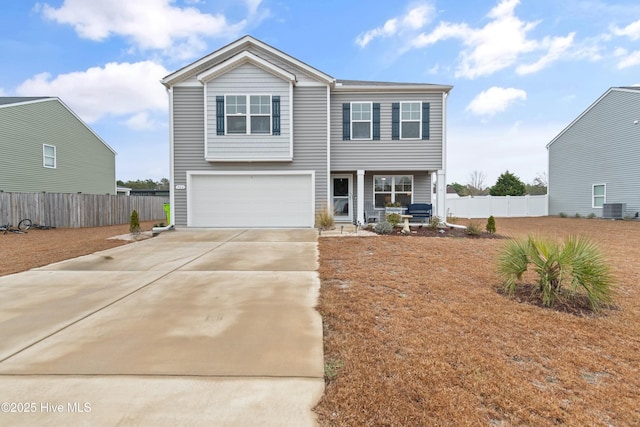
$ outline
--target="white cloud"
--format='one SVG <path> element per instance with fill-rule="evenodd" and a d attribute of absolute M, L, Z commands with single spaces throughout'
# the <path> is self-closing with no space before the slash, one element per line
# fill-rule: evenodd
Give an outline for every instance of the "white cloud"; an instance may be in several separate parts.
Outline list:
<path fill-rule="evenodd" d="M 547 37 L 543 40 L 542 45 L 547 49 L 547 53 L 535 62 L 531 64 L 521 65 L 516 68 L 516 72 L 521 75 L 534 73 L 539 71 L 551 63 L 561 58 L 573 44 L 575 33 L 571 32 L 567 37 L 555 37 L 551 38 Z"/>
<path fill-rule="evenodd" d="M 625 55 L 624 56 L 617 64 L 617 68 L 620 69 L 628 68 L 633 66 L 640 65 L 640 50 L 638 50 Z"/>
<path fill-rule="evenodd" d="M 622 28 L 616 26 L 612 26 L 611 29 L 612 33 L 617 36 L 625 36 L 635 41 L 640 39 L 640 19 Z"/>
<path fill-rule="evenodd" d="M 173 55 L 180 53 L 182 58 L 192 56 L 199 52 L 206 46 L 204 39 L 208 37 L 232 37 L 239 33 L 246 25 L 246 19 L 234 24 L 228 23 L 224 15 L 203 13 L 194 7 L 181 8 L 172 5 L 173 0 L 105 0 L 97 1 L 75 0 L 64 0 L 63 4 L 58 8 L 46 4 L 39 5 L 38 9 L 44 17 L 62 24 L 71 25 L 80 37 L 96 41 L 102 41 L 114 34 L 130 40 L 133 45 L 142 50 L 160 50 Z M 250 10 L 255 11 L 261 2 L 255 0 L 246 0 Z"/>
<path fill-rule="evenodd" d="M 167 95 L 159 80 L 169 73 L 162 65 L 149 61 L 134 63 L 109 63 L 102 67 L 94 67 L 84 71 L 58 75 L 54 77 L 47 73 L 38 74 L 22 83 L 15 91 L 19 96 L 57 96 L 85 121 L 89 123 L 95 122 L 106 116 L 134 116 L 129 124 L 134 127 L 142 125 L 145 121 L 145 116 L 134 117 L 142 113 L 163 113 L 168 110 Z M 148 115 L 145 122 L 149 122 Z"/>
<path fill-rule="evenodd" d="M 538 71 L 561 57 L 563 52 L 567 50 L 573 43 L 573 34 L 563 37 L 547 37 L 540 41 L 528 38 L 528 33 L 537 26 L 540 22 L 524 22 L 515 15 L 515 7 L 519 4 L 519 0 L 501 0 L 486 16 L 491 20 L 482 28 L 471 28 L 467 23 L 454 23 L 442 22 L 429 34 L 423 33 L 413 39 L 410 44 L 415 48 L 422 48 L 447 39 L 459 39 L 465 47 L 459 55 L 459 62 L 455 73 L 455 77 L 463 77 L 471 79 L 491 74 L 516 64 L 524 55 L 542 52 L 542 57 L 533 63 L 522 67 L 522 73 Z"/>
<path fill-rule="evenodd" d="M 526 92 L 524 90 L 512 88 L 492 87 L 477 95 L 469 104 L 465 109 L 473 114 L 481 116 L 492 116 L 497 113 L 505 111 L 511 104 L 518 100 L 526 100 L 527 96 Z"/>
<path fill-rule="evenodd" d="M 434 13 L 434 7 L 425 3 L 411 8 L 405 15 L 387 20 L 383 26 L 372 29 L 360 34 L 356 39 L 356 43 L 362 48 L 366 47 L 370 42 L 376 38 L 393 36 L 401 32 L 419 30 L 432 20 Z"/>
<path fill-rule="evenodd" d="M 140 131 L 151 130 L 156 129 L 162 126 L 159 122 L 151 118 L 147 111 L 143 111 L 135 114 L 124 122 L 127 127 L 133 130 Z"/>
<path fill-rule="evenodd" d="M 4 89 L 0 87 L 0 96 L 6 96 L 6 93 Z"/>

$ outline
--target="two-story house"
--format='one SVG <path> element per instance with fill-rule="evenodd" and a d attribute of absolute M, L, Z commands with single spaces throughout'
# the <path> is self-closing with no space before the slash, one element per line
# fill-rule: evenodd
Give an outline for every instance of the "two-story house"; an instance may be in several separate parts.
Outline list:
<path fill-rule="evenodd" d="M 626 206 L 626 209 L 620 209 L 616 216 L 635 216 L 640 210 L 640 118 L 640 87 L 613 87 L 608 90 L 563 130 L 547 145 L 549 168 L 548 202 L 550 215 L 567 214 L 572 216 L 576 213 L 583 216 L 612 217 L 612 212 L 607 213 L 606 205 Z"/>
<path fill-rule="evenodd" d="M 167 88 L 170 101 L 171 217 L 175 225 L 193 227 L 314 227 L 315 214 L 327 209 L 337 221 L 364 223 L 365 208 L 383 210 L 388 202 L 434 204 L 434 214 L 445 217 L 446 98 L 452 86 L 445 85 L 338 80 L 250 36 L 246 36 L 164 77 L 162 82 Z"/>
<path fill-rule="evenodd" d="M 57 97 L 0 97 L 0 148 L 2 152 L 0 156 L 0 191 L 9 192 L 36 192 L 106 194 L 116 194 L 116 152 Z"/>

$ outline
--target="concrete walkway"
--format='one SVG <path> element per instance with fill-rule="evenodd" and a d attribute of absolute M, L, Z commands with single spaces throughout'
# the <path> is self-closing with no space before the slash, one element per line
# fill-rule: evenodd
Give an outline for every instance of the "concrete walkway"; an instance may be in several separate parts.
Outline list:
<path fill-rule="evenodd" d="M 310 426 L 316 423 L 312 410 L 324 391 L 321 318 L 315 309 L 319 290 L 317 270 L 317 232 L 313 230 L 179 230 L 166 232 L 154 238 L 18 274 L 0 277 L 0 405 L 0 425 L 123 425 Z"/>

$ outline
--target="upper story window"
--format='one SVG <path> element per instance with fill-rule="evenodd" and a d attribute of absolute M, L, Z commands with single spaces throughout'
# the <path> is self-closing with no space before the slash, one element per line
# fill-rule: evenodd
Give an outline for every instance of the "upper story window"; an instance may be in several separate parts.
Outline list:
<path fill-rule="evenodd" d="M 421 102 L 402 102 L 400 106 L 400 116 L 401 120 L 400 129 L 401 132 L 400 139 L 420 139 L 421 137 L 420 133 L 421 129 Z"/>
<path fill-rule="evenodd" d="M 351 103 L 342 103 L 342 126 L 343 140 L 380 140 L 380 103 L 364 102 L 355 102 Z"/>
<path fill-rule="evenodd" d="M 594 184 L 592 192 L 592 208 L 602 208 L 606 200 L 606 184 Z"/>
<path fill-rule="evenodd" d="M 226 134 L 270 134 L 272 121 L 271 106 L 272 103 L 270 95 L 227 95 L 225 98 Z M 249 104 L 249 109 L 246 108 Z"/>
<path fill-rule="evenodd" d="M 351 123 L 352 127 L 351 134 L 352 139 L 371 139 L 372 131 L 372 103 L 368 102 L 355 102 L 351 104 Z"/>
<path fill-rule="evenodd" d="M 43 166 L 49 168 L 56 168 L 56 147 L 51 145 L 43 144 Z"/>

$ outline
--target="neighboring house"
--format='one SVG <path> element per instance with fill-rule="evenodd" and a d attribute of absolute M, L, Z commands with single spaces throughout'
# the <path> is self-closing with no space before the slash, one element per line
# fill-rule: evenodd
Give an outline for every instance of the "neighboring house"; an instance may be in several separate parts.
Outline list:
<path fill-rule="evenodd" d="M 115 151 L 109 146 L 57 97 L 0 97 L 0 191 L 9 192 L 48 192 L 65 193 L 116 194 L 115 163 Z"/>
<path fill-rule="evenodd" d="M 453 86 L 441 85 L 338 80 L 250 36 L 246 36 L 165 77 L 162 82 L 168 89 L 170 99 L 171 193 L 171 217 L 176 225 L 195 227 L 313 227 L 316 213 L 329 210 L 337 221 L 364 223 L 364 208 L 383 210 L 386 202 L 415 203 L 433 203 L 437 216 L 445 217 L 446 97 Z"/>
<path fill-rule="evenodd" d="M 562 213 L 572 216 L 577 213 L 583 216 L 593 214 L 603 217 L 603 204 L 626 204 L 626 215 L 634 216 L 640 209 L 640 87 L 613 87 L 606 92 L 547 145 L 549 166 L 548 204 L 550 216 Z"/>

